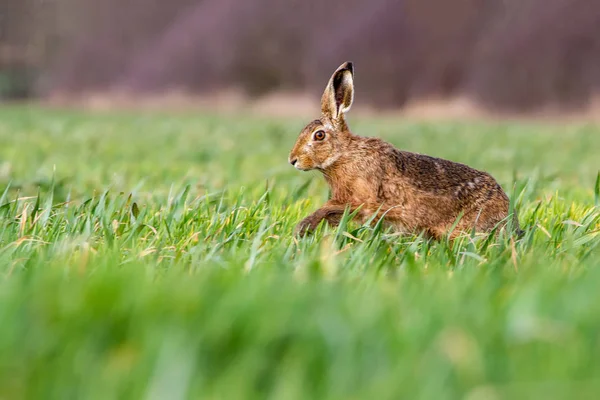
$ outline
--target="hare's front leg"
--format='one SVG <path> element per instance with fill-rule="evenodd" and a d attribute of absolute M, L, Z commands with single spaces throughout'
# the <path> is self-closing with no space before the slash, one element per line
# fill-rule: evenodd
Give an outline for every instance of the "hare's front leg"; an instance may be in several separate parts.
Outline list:
<path fill-rule="evenodd" d="M 333 227 L 338 225 L 346 208 L 346 205 L 332 202 L 327 202 L 327 203 L 297 224 L 295 231 L 295 235 L 303 236 L 314 231 L 322 220 L 326 220 L 329 225 Z"/>

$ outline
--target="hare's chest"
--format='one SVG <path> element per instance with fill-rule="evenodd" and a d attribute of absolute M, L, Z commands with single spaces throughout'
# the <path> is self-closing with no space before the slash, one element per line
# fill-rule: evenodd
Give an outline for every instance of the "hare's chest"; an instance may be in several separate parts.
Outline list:
<path fill-rule="evenodd" d="M 377 202 L 378 196 L 378 185 L 372 180 L 360 177 L 359 177 L 344 182 L 340 182 L 332 188 L 332 198 L 340 202 L 348 204 L 354 204 L 373 203 Z"/>

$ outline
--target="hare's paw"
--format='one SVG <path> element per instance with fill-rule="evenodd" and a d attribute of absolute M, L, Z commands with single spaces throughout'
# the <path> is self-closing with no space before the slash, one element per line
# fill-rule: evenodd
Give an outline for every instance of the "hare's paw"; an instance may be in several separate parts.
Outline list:
<path fill-rule="evenodd" d="M 308 234 L 312 234 L 316 229 L 318 225 L 321 220 L 313 217 L 309 216 L 297 224 L 294 231 L 294 235 L 302 237 Z"/>

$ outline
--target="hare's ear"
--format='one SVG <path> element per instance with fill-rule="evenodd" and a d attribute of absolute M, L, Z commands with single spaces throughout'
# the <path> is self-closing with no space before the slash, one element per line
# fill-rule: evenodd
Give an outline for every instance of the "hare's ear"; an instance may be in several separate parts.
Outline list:
<path fill-rule="evenodd" d="M 353 82 L 354 76 L 354 71 L 352 62 L 344 62 L 334 73 L 330 79 L 322 97 L 321 106 L 323 116 L 327 117 L 334 121 L 343 122 L 343 116 L 352 106 L 354 94 L 354 86 Z"/>

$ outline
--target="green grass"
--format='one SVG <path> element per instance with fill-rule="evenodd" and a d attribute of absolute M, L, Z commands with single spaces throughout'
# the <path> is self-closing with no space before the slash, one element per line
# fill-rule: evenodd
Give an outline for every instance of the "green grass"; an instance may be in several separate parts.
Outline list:
<path fill-rule="evenodd" d="M 315 236 L 296 241 L 291 235 L 295 223 L 325 201 L 328 187 L 317 173 L 300 173 L 287 164 L 287 155 L 304 120 L 271 120 L 254 117 L 77 113 L 6 107 L 0 115 L 0 399 L 100 399 L 123 398 L 168 399 L 197 398 L 224 399 L 256 398 L 287 399 L 406 399 L 594 398 L 600 390 L 600 177 L 600 127 L 586 124 L 558 126 L 510 123 L 424 123 L 396 120 L 351 120 L 355 133 L 381 136 L 403 149 L 456 160 L 493 173 L 510 195 L 526 235 L 522 239 L 465 237 L 453 242 L 427 242 L 418 237 L 399 237 L 379 229 L 349 223 L 339 230 L 321 228 Z"/>

